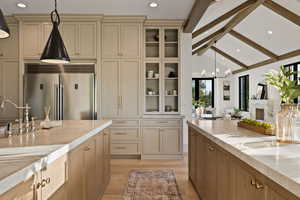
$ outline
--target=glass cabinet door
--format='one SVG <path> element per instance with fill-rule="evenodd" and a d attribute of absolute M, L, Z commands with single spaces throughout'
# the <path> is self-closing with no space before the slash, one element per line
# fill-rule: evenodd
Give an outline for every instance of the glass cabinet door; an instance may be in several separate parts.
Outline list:
<path fill-rule="evenodd" d="M 177 113 L 179 110 L 179 104 L 178 100 L 179 94 L 179 63 L 164 63 L 164 108 L 164 112 L 169 113 Z"/>
<path fill-rule="evenodd" d="M 145 112 L 148 113 L 155 113 L 160 112 L 160 66 L 159 62 L 148 62 L 147 64 L 146 62 L 145 79 Z"/>
<path fill-rule="evenodd" d="M 179 50 L 178 46 L 179 40 L 179 30 L 177 29 L 164 29 L 164 57 L 167 58 L 178 58 L 179 56 Z"/>
<path fill-rule="evenodd" d="M 161 42 L 160 33 L 160 29 L 158 28 L 147 28 L 145 31 L 145 57 L 148 58 L 159 58 L 160 56 L 160 40 Z"/>

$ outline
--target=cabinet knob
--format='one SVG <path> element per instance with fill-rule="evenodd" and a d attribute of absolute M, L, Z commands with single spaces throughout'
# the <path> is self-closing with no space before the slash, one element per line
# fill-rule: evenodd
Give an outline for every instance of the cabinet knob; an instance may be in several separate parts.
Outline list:
<path fill-rule="evenodd" d="M 256 185 L 256 181 L 252 179 L 251 180 L 251 185 Z"/>
<path fill-rule="evenodd" d="M 208 146 L 208 150 L 210 151 L 214 151 L 215 149 L 213 146 L 209 145 Z"/>
<path fill-rule="evenodd" d="M 48 185 L 51 181 L 51 180 L 49 176 L 46 180 L 46 182 Z"/>
<path fill-rule="evenodd" d="M 256 189 L 263 189 L 264 187 L 264 185 L 258 182 L 257 181 L 255 185 Z"/>

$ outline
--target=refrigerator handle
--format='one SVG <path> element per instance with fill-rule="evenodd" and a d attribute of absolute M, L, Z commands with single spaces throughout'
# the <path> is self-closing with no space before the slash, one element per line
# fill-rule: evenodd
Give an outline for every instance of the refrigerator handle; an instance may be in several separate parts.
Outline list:
<path fill-rule="evenodd" d="M 59 120 L 59 114 L 58 116 L 59 108 L 59 87 L 56 83 L 55 85 L 55 101 L 53 105 L 54 105 L 55 117 L 54 115 L 55 119 L 53 120 Z"/>
<path fill-rule="evenodd" d="M 59 112 L 60 120 L 63 120 L 64 118 L 64 114 L 63 116 L 64 110 L 64 104 L 63 106 L 64 102 L 64 86 L 61 84 L 59 87 L 60 99 L 59 97 L 60 103 L 59 101 L 60 108 Z"/>

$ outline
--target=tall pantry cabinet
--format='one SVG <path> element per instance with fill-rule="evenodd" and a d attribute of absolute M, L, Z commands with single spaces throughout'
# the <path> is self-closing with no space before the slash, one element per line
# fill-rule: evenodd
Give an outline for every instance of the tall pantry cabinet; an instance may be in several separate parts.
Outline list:
<path fill-rule="evenodd" d="M 18 61 L 19 55 L 19 29 L 17 21 L 11 17 L 7 17 L 7 22 L 11 33 L 10 37 L 0 40 L 0 96 L 2 97 L 4 96 L 9 99 L 18 104 L 19 100 L 19 59 Z M 0 110 L 0 120 L 12 120 L 18 118 L 18 113 L 16 109 L 12 105 L 6 104 L 5 108 Z"/>

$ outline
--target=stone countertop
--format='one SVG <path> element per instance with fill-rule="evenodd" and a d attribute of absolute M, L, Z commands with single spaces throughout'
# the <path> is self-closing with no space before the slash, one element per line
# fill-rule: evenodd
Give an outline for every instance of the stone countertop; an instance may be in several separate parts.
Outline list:
<path fill-rule="evenodd" d="M 266 136 L 241 128 L 237 127 L 237 121 L 232 121 L 218 120 L 214 121 L 193 119 L 195 120 L 188 121 L 188 125 L 198 131 L 212 141 L 238 158 L 283 187 L 295 195 L 300 198 L 300 144 L 291 144 L 277 143 L 275 136 Z"/>
<path fill-rule="evenodd" d="M 53 128 L 48 130 L 41 130 L 35 134 L 26 134 L 19 136 L 15 136 L 7 138 L 0 138 L 0 195 L 11 189 L 18 184 L 28 179 L 35 173 L 39 171 L 57 159 L 78 146 L 112 124 L 111 120 L 101 120 L 97 121 L 63 121 L 62 126 Z"/>

